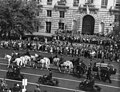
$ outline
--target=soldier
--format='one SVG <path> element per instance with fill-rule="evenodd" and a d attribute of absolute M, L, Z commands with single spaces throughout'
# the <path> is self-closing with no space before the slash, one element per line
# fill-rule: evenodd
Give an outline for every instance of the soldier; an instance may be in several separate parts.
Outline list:
<path fill-rule="evenodd" d="M 99 79 L 100 81 L 101 79 L 101 67 L 99 65 L 97 74 Z"/>
<path fill-rule="evenodd" d="M 91 70 L 92 72 L 91 62 L 88 67 L 87 74 L 87 79 L 90 79 L 91 77 Z"/>
<path fill-rule="evenodd" d="M 18 66 L 17 65 L 13 67 L 13 73 L 18 76 L 20 74 L 20 70 Z"/>
<path fill-rule="evenodd" d="M 52 72 L 53 71 L 49 70 L 49 75 L 47 77 L 48 80 L 52 80 Z"/>
<path fill-rule="evenodd" d="M 110 78 L 111 74 L 110 73 L 110 67 L 107 67 L 106 75 L 105 80 L 105 81 L 108 80 L 110 82 L 108 83 L 112 83 L 112 82 Z"/>

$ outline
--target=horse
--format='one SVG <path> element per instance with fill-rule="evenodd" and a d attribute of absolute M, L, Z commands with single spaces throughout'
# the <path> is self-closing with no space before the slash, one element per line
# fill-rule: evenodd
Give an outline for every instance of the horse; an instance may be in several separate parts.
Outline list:
<path fill-rule="evenodd" d="M 24 64 L 27 65 L 29 61 L 30 67 L 31 65 L 31 57 L 27 55 L 26 55 L 24 56 L 25 60 Z"/>
<path fill-rule="evenodd" d="M 50 59 L 46 57 L 42 58 L 46 61 L 45 66 L 47 69 L 47 71 L 50 67 Z"/>
<path fill-rule="evenodd" d="M 6 59 L 8 60 L 8 64 L 7 68 L 9 68 L 11 63 L 12 56 L 5 54 L 4 60 L 5 59 Z"/>
<path fill-rule="evenodd" d="M 58 66 L 60 61 L 60 58 L 56 57 L 54 58 L 53 59 L 53 64 L 56 66 Z"/>
<path fill-rule="evenodd" d="M 40 69 L 47 68 L 48 71 L 50 67 L 50 59 L 46 57 L 42 58 L 38 63 L 40 63 L 42 68 Z"/>
<path fill-rule="evenodd" d="M 37 58 L 33 55 L 30 56 L 32 61 L 35 61 L 36 59 Z"/>
<path fill-rule="evenodd" d="M 25 67 L 26 65 L 26 58 L 23 56 L 21 56 L 20 59 L 22 60 L 21 65 L 21 66 Z"/>
<path fill-rule="evenodd" d="M 23 62 L 21 58 L 17 58 L 12 62 L 14 63 L 18 66 L 21 67 Z"/>
<path fill-rule="evenodd" d="M 66 70 L 68 73 L 69 73 L 73 71 L 73 63 L 71 61 L 67 60 L 68 61 L 63 62 L 63 64 L 61 64 L 61 67 L 64 67 L 65 71 L 64 69 L 64 74 Z"/>

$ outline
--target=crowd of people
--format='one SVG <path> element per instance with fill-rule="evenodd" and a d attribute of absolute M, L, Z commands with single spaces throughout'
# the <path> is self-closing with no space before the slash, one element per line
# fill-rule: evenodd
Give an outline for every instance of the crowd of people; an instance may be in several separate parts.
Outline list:
<path fill-rule="evenodd" d="M 91 37 L 91 39 L 90 40 L 90 36 L 86 36 L 85 38 L 85 35 L 82 39 L 82 42 L 77 42 L 75 39 L 71 41 L 67 38 L 69 37 L 67 36 L 62 37 L 58 35 L 53 37 L 52 41 L 47 42 L 33 41 L 35 40 L 30 41 L 26 40 L 11 40 L 7 41 L 9 40 L 0 41 L 0 48 L 12 49 L 17 50 L 23 50 L 27 49 L 37 51 L 41 51 L 45 52 L 58 54 L 62 55 L 79 56 L 77 57 L 82 56 L 83 56 L 87 58 L 91 58 L 91 57 L 103 59 L 109 59 L 111 61 L 115 61 L 119 62 L 120 56 L 120 51 L 117 46 L 117 44 L 112 44 L 114 43 L 110 40 L 104 40 L 106 39 L 100 41 L 96 40 L 99 38 L 97 37 Z M 80 39 L 82 38 L 80 37 L 79 37 Z M 102 44 L 97 44 L 100 43 Z M 61 38 L 63 39 L 60 39 Z"/>

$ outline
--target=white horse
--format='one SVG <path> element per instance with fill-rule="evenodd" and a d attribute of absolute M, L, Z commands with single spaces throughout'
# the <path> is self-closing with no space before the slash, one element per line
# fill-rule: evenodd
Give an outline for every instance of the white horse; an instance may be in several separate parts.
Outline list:
<path fill-rule="evenodd" d="M 38 59 L 39 55 L 37 54 L 29 56 L 31 57 L 31 60 L 35 61 L 37 57 Z"/>
<path fill-rule="evenodd" d="M 31 66 L 31 57 L 26 55 L 23 57 L 25 57 L 25 61 L 24 64 L 27 65 L 29 63 Z"/>
<path fill-rule="evenodd" d="M 30 56 L 32 61 L 35 61 L 36 59 L 37 58 L 33 55 Z"/>
<path fill-rule="evenodd" d="M 13 62 L 14 64 L 15 62 L 17 66 L 21 67 L 23 62 L 21 58 L 16 58 Z"/>
<path fill-rule="evenodd" d="M 60 58 L 56 57 L 54 58 L 53 59 L 53 63 L 55 66 L 59 66 Z"/>
<path fill-rule="evenodd" d="M 42 58 L 44 59 L 41 59 L 39 63 L 41 63 L 41 67 L 43 68 L 40 69 L 47 68 L 47 71 L 50 67 L 50 59 L 46 57 Z"/>
<path fill-rule="evenodd" d="M 64 67 L 65 69 L 64 74 L 66 70 L 68 73 L 69 73 L 73 71 L 73 63 L 70 61 L 69 60 L 65 61 L 62 65 L 61 63 L 61 67 Z"/>
<path fill-rule="evenodd" d="M 23 56 L 21 56 L 20 59 L 22 60 L 21 65 L 22 66 L 24 66 L 25 68 L 26 64 L 26 58 Z"/>
<path fill-rule="evenodd" d="M 6 53 L 4 58 L 8 60 L 8 64 L 7 68 L 9 68 L 11 63 L 11 60 L 12 56 L 8 55 L 6 55 Z"/>

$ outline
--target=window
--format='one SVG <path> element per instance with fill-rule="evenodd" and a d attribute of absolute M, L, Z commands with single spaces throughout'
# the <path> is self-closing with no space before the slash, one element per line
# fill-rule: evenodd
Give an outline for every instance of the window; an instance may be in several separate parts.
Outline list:
<path fill-rule="evenodd" d="M 116 3 L 115 7 L 116 9 L 120 9 L 120 0 L 117 0 Z"/>
<path fill-rule="evenodd" d="M 36 27 L 37 33 L 39 30 L 39 26 Z"/>
<path fill-rule="evenodd" d="M 37 4 L 40 4 L 41 0 L 36 0 Z"/>
<path fill-rule="evenodd" d="M 120 4 L 120 0 L 115 0 L 117 1 L 115 2 Z"/>
<path fill-rule="evenodd" d="M 51 10 L 47 10 L 47 17 L 51 17 L 52 15 L 52 11 Z"/>
<path fill-rule="evenodd" d="M 60 13 L 60 18 L 64 18 L 65 16 L 65 12 L 63 11 L 58 12 Z"/>
<path fill-rule="evenodd" d="M 73 5 L 74 6 L 78 6 L 79 4 L 79 0 L 74 0 Z"/>
<path fill-rule="evenodd" d="M 120 24 L 120 15 L 115 14 L 114 25 L 114 27 L 118 27 Z"/>
<path fill-rule="evenodd" d="M 102 0 L 101 4 L 101 8 L 107 8 L 107 6 L 108 0 Z"/>
<path fill-rule="evenodd" d="M 46 22 L 46 33 L 51 33 L 51 22 Z"/>
<path fill-rule="evenodd" d="M 120 9 L 120 4 L 118 3 L 116 3 L 115 7 L 116 9 Z"/>
<path fill-rule="evenodd" d="M 86 3 L 91 4 L 93 3 L 93 0 L 86 0 Z"/>
<path fill-rule="evenodd" d="M 119 22 L 120 18 L 120 15 L 115 15 L 115 22 Z"/>
<path fill-rule="evenodd" d="M 47 0 L 47 5 L 52 5 L 52 0 Z"/>
<path fill-rule="evenodd" d="M 64 23 L 59 22 L 59 29 L 60 29 L 64 30 Z"/>

